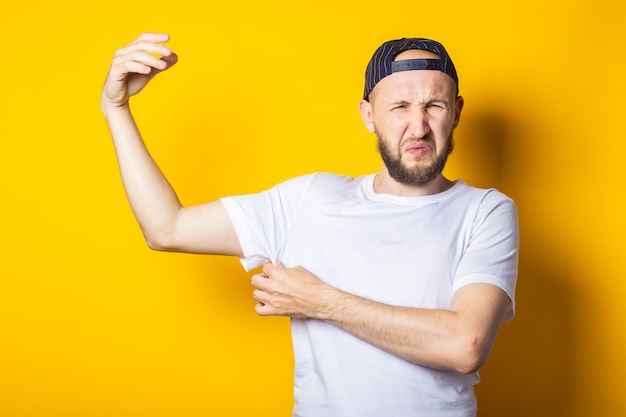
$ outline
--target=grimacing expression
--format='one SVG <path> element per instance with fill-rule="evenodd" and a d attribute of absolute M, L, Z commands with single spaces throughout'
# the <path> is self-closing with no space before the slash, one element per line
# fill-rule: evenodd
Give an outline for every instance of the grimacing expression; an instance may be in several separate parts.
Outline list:
<path fill-rule="evenodd" d="M 430 70 L 411 70 L 391 74 L 379 81 L 370 94 L 368 101 L 362 102 L 361 111 L 368 129 L 376 134 L 378 140 L 377 146 L 390 178 L 403 185 L 416 186 L 428 183 L 440 176 L 454 147 L 453 132 L 458 123 L 464 99 L 457 95 L 456 84 L 450 76 L 442 72 Z M 432 58 L 437 56 L 427 51 L 410 50 L 399 54 L 396 59 Z"/>

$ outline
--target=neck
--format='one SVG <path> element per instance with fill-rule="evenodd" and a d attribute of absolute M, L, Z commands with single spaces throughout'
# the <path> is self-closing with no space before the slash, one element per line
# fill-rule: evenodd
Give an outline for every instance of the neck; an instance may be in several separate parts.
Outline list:
<path fill-rule="evenodd" d="M 401 196 L 423 196 L 437 194 L 446 191 L 454 185 L 454 182 L 449 180 L 442 175 L 441 174 L 432 180 L 426 183 L 417 185 L 409 185 L 400 183 L 391 177 L 384 168 L 374 179 L 374 191 L 378 193 L 383 193 Z"/>

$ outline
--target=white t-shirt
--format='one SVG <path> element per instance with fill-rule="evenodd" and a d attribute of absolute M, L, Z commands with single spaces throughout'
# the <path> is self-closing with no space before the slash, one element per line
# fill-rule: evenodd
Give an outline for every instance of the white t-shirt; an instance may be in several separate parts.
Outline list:
<path fill-rule="evenodd" d="M 375 192 L 373 186 L 374 174 L 356 178 L 317 173 L 292 179 L 261 193 L 222 199 L 235 227 L 244 255 L 241 261 L 247 271 L 268 262 L 279 260 L 287 266 L 301 265 L 329 284 L 351 293 L 373 300 L 393 305 L 450 310 L 454 292 L 463 286 L 473 283 L 490 283 L 502 288 L 513 301 L 517 274 L 518 239 L 517 212 L 513 201 L 498 191 L 477 189 L 459 181 L 447 191 L 430 196 L 405 197 Z M 415 417 L 420 416 L 467 417 L 476 415 L 476 402 L 473 387 L 480 380 L 477 373 L 466 375 L 415 365 L 359 339 L 327 322 L 311 319 L 293 319 L 291 323 L 295 362 L 294 417 Z"/>

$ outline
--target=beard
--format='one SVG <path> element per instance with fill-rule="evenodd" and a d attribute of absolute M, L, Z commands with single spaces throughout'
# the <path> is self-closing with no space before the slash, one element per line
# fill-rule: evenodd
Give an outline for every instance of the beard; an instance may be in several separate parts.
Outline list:
<path fill-rule="evenodd" d="M 448 156 L 452 153 L 454 146 L 453 133 L 450 134 L 441 152 L 436 153 L 434 157 L 427 166 L 420 164 L 413 167 L 409 167 L 404 164 L 402 160 L 402 156 L 400 152 L 393 152 L 389 147 L 384 137 L 378 132 L 376 132 L 377 138 L 378 150 L 385 165 L 391 177 L 398 182 L 404 185 L 412 186 L 425 184 L 437 178 L 442 172 L 447 161 Z"/>

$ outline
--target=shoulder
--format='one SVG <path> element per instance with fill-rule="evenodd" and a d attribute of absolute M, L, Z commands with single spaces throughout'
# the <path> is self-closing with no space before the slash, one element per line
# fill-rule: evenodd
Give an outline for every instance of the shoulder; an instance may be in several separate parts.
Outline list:
<path fill-rule="evenodd" d="M 478 228 L 482 229 L 485 227 L 512 230 L 517 228 L 518 216 L 517 207 L 513 199 L 502 192 L 494 188 L 480 188 L 468 185 L 460 180 L 454 187 L 455 191 L 447 203 L 445 207 L 464 218 L 464 222 L 474 230 Z"/>
<path fill-rule="evenodd" d="M 509 242 L 509 245 L 516 247 L 519 243 L 519 230 L 517 206 L 512 198 L 494 188 L 482 190 L 476 210 L 473 225 L 475 231 L 480 230 L 487 236 L 491 236 L 494 241 L 504 241 Z"/>
<path fill-rule="evenodd" d="M 458 190 L 457 194 L 459 198 L 467 200 L 470 204 L 475 204 L 482 210 L 490 210 L 496 207 L 504 206 L 515 210 L 516 205 L 513 199 L 502 192 L 494 188 L 480 188 L 469 185 L 462 181 L 459 181 L 455 186 Z"/>

